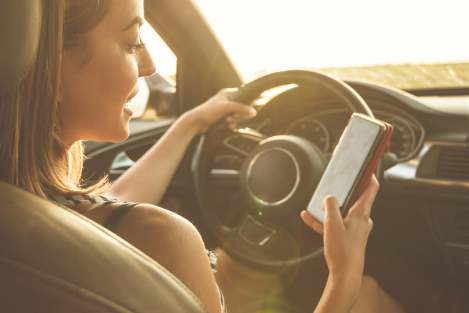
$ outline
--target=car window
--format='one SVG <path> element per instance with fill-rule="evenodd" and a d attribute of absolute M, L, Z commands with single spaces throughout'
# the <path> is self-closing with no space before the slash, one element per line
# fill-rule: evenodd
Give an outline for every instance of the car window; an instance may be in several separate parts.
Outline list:
<path fill-rule="evenodd" d="M 410 0 L 357 0 L 353 1 L 333 0 L 292 0 L 288 1 L 256 0 L 194 0 L 206 18 L 244 79 L 248 81 L 269 72 L 290 69 L 303 69 L 318 70 L 342 79 L 363 80 L 408 89 L 469 87 L 469 28 L 467 24 L 468 0 L 450 0 L 444 1 Z"/>
<path fill-rule="evenodd" d="M 172 105 L 176 90 L 177 57 L 155 30 L 148 22 L 145 22 L 141 29 L 141 36 L 155 64 L 156 72 L 153 76 L 139 79 L 139 91 L 129 104 L 133 111 L 133 119 L 149 120 L 159 119 L 165 117 L 171 117 L 175 115 L 175 111 Z"/>

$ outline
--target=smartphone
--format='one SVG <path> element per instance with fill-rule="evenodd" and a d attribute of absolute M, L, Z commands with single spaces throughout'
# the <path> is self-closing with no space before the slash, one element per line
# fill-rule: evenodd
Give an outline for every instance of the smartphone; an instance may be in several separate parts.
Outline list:
<path fill-rule="evenodd" d="M 366 188 L 373 174 L 376 170 L 379 161 L 382 157 L 389 146 L 393 128 L 391 124 L 364 115 L 355 113 L 351 117 L 340 139 L 333 152 L 332 156 L 320 181 L 307 207 L 307 211 L 321 223 L 324 221 L 324 200 L 326 196 L 331 195 L 336 198 L 343 216 L 345 216 L 349 208 Z"/>

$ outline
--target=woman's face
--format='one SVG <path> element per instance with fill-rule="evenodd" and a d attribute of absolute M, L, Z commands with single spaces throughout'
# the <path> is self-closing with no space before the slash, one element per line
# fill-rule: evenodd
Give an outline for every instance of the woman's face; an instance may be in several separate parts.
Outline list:
<path fill-rule="evenodd" d="M 83 45 L 64 50 L 59 97 L 60 120 L 65 144 L 69 145 L 78 140 L 87 140 L 116 142 L 126 139 L 129 133 L 128 124 L 132 113 L 126 106 L 127 102 L 137 93 L 137 81 L 138 77 L 151 75 L 155 70 L 154 65 L 146 49 L 140 46 L 139 28 L 143 20 L 143 0 L 113 0 L 107 13 L 95 28 L 83 35 Z"/>

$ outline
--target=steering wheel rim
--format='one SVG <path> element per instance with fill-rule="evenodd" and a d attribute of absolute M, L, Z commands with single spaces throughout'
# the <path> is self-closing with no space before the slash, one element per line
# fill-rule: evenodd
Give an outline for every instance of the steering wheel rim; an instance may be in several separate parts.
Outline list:
<path fill-rule="evenodd" d="M 256 217 L 248 213 L 234 229 L 227 229 L 210 207 L 210 191 L 207 183 L 210 166 L 210 159 L 216 142 L 226 136 L 216 132 L 221 128 L 215 124 L 201 137 L 193 156 L 192 169 L 195 190 L 199 206 L 204 222 L 208 225 L 210 230 L 220 242 L 227 253 L 244 264 L 254 267 L 269 270 L 291 265 L 296 265 L 322 256 L 322 246 L 316 247 L 302 255 L 284 259 L 271 260 L 269 255 L 264 258 L 265 252 L 254 253 L 245 247 L 249 245 L 237 245 L 239 237 L 243 237 L 240 230 L 248 223 L 250 228 L 258 228 L 253 232 L 270 234 L 269 240 L 278 233 L 269 231 L 270 227 L 275 227 L 280 225 L 272 226 L 271 221 L 263 222 L 261 226 L 255 224 L 261 223 Z M 259 78 L 241 87 L 229 97 L 232 101 L 249 104 L 260 96 L 264 91 L 284 85 L 295 84 L 301 87 L 325 88 L 338 97 L 351 111 L 374 117 L 372 112 L 361 96 L 344 82 L 318 72 L 297 70 L 272 73 Z M 313 144 L 299 141 L 300 138 L 285 138 L 286 136 L 277 136 L 274 141 L 278 144 L 282 139 L 284 144 L 298 147 L 310 156 L 315 154 L 320 155 Z M 252 151 L 256 158 L 267 149 L 274 150 L 279 147 L 267 148 L 271 143 L 266 139 L 259 141 L 259 145 Z M 312 157 L 310 167 L 317 171 L 321 161 L 316 157 Z M 308 180 L 309 184 L 318 184 L 316 180 Z M 250 242 L 253 249 L 260 248 Z M 256 151 L 259 146 L 261 151 Z M 314 192 L 315 186 L 310 192 Z M 319 244 L 316 239 L 315 245 Z M 242 166 L 246 168 L 250 165 Z"/>

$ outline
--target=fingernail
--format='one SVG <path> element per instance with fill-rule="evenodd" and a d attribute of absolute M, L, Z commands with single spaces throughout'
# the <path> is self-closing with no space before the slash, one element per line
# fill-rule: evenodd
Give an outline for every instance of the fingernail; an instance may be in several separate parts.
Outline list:
<path fill-rule="evenodd" d="M 257 115 L 257 110 L 253 109 L 255 108 L 250 107 L 249 110 L 249 116 L 253 117 L 253 116 Z"/>
<path fill-rule="evenodd" d="M 330 205 L 331 203 L 332 196 L 328 195 L 324 198 L 324 206 L 326 207 Z"/>
<path fill-rule="evenodd" d="M 327 215 L 328 209 L 327 209 L 328 207 L 332 208 L 336 208 L 337 206 L 337 201 L 335 197 L 329 195 L 328 197 L 327 195 L 324 201 L 325 214 Z"/>

